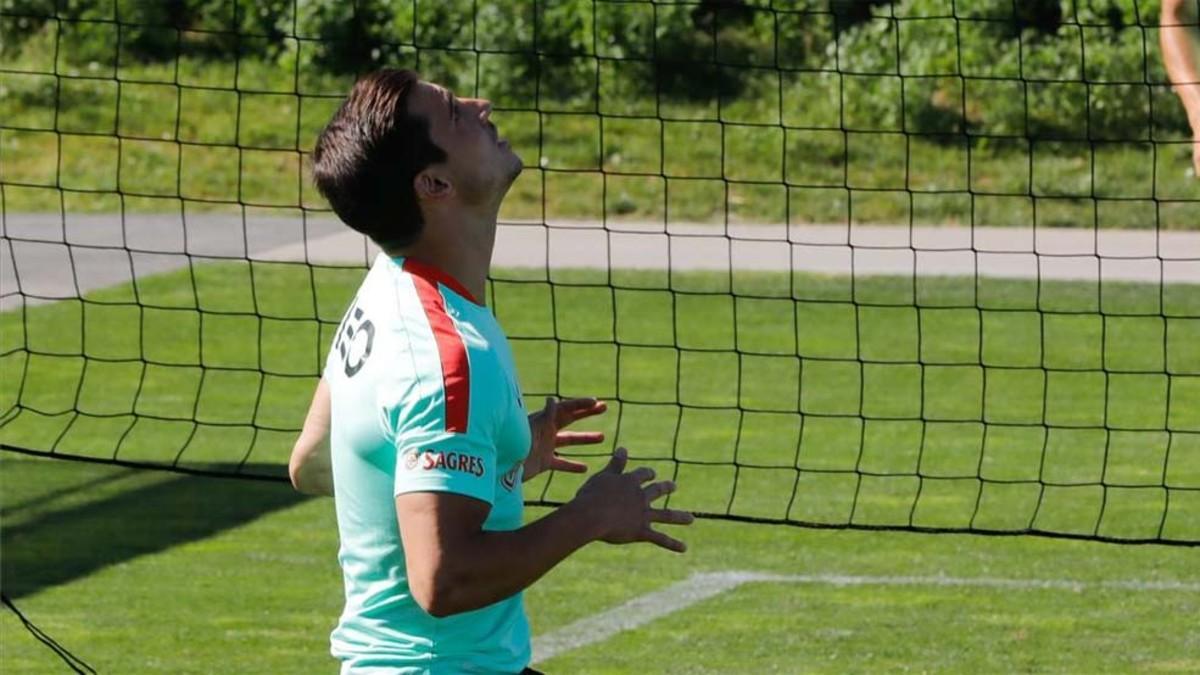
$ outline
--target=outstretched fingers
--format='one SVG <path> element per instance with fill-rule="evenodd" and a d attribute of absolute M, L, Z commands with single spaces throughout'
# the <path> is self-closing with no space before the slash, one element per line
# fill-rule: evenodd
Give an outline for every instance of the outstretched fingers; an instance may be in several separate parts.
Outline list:
<path fill-rule="evenodd" d="M 645 488 L 644 493 L 648 503 L 656 500 L 663 496 L 674 492 L 676 488 L 676 484 L 672 481 L 662 481 L 657 483 L 654 483 Z"/>
<path fill-rule="evenodd" d="M 655 473 L 653 469 L 649 467 L 642 466 L 635 469 L 630 472 L 627 475 L 636 481 L 639 485 L 655 479 Z"/>
<path fill-rule="evenodd" d="M 549 460 L 548 468 L 555 471 L 559 471 L 571 473 L 586 473 L 589 467 L 584 463 L 572 460 L 556 455 Z"/>
<path fill-rule="evenodd" d="M 642 535 L 643 540 L 654 544 L 671 551 L 679 553 L 685 552 L 687 548 L 685 543 L 666 534 L 655 530 L 650 527 L 650 523 L 659 523 L 673 525 L 689 525 L 695 520 L 692 513 L 680 510 L 663 508 L 647 509 L 646 517 L 647 523 Z M 672 481 L 661 481 L 650 485 L 644 491 L 648 503 L 675 491 L 677 485 Z"/>
<path fill-rule="evenodd" d="M 628 451 L 622 447 L 618 447 L 613 453 L 611 459 L 603 470 L 613 473 L 622 474 L 628 459 Z"/>
<path fill-rule="evenodd" d="M 566 447 L 571 446 L 597 444 L 603 442 L 605 438 L 603 432 L 577 432 L 561 431 L 556 434 L 555 443 L 555 447 Z"/>
<path fill-rule="evenodd" d="M 653 522 L 676 525 L 688 525 L 694 522 L 695 516 L 691 513 L 686 511 L 671 509 L 651 509 L 649 513 L 649 520 Z"/>
<path fill-rule="evenodd" d="M 685 543 L 661 532 L 652 529 L 647 526 L 642 535 L 642 540 L 654 544 L 671 551 L 679 553 L 685 552 L 688 549 Z"/>
<path fill-rule="evenodd" d="M 629 458 L 627 449 L 618 447 L 603 470 L 586 482 L 577 495 L 577 499 L 584 499 L 598 507 L 606 523 L 601 539 L 609 543 L 620 544 L 638 541 L 650 543 L 680 554 L 688 549 L 685 543 L 666 534 L 654 530 L 652 526 L 657 523 L 669 525 L 690 525 L 694 519 L 693 513 L 665 508 L 650 508 L 654 501 L 675 491 L 677 485 L 671 480 L 655 481 L 655 471 L 648 466 L 635 467 L 626 474 L 625 469 Z"/>
<path fill-rule="evenodd" d="M 565 427 L 578 420 L 601 414 L 607 411 L 607 404 L 594 398 L 576 398 L 558 401 L 555 420 L 558 427 Z"/>

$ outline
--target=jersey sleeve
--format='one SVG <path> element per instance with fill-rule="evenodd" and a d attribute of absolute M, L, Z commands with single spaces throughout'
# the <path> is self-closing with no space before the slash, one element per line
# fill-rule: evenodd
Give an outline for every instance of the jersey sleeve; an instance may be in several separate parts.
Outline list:
<path fill-rule="evenodd" d="M 399 433 L 396 440 L 397 462 L 393 495 L 424 491 L 455 493 L 481 500 L 489 504 L 494 503 L 496 483 L 496 449 L 494 443 L 480 434 L 444 432 Z"/>
<path fill-rule="evenodd" d="M 507 389 L 492 386 L 495 364 L 487 351 L 488 346 L 473 325 L 471 308 L 452 308 L 453 293 L 448 301 L 438 282 L 419 274 L 419 266 L 407 259 L 402 265 L 409 273 L 400 277 L 400 303 L 397 341 L 402 348 L 396 352 L 406 354 L 407 363 L 389 372 L 387 385 L 379 389 L 387 416 L 395 452 L 394 495 L 425 491 L 461 494 L 493 504 L 496 497 L 497 473 L 497 412 Z"/>

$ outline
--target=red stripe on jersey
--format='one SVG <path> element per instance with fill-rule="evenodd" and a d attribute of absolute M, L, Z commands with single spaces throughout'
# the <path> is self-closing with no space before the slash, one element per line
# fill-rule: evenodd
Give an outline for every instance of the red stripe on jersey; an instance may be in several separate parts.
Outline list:
<path fill-rule="evenodd" d="M 411 260 L 406 259 L 402 268 L 410 274 L 436 342 L 442 369 L 445 404 L 445 416 L 446 432 L 466 433 L 468 424 L 470 384 L 469 362 L 466 347 L 451 318 L 446 311 L 443 297 L 438 287 L 438 281 L 423 273 L 425 270 L 414 271 Z"/>
<path fill-rule="evenodd" d="M 410 274 L 420 277 L 434 283 L 446 286 L 461 296 L 477 305 L 481 304 L 458 280 L 438 268 L 411 258 L 404 258 L 403 269 Z"/>

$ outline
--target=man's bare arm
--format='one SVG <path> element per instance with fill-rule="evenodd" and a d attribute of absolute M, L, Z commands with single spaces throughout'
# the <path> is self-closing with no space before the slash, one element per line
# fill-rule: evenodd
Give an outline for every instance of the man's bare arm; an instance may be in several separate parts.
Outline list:
<path fill-rule="evenodd" d="M 1196 172 L 1200 177 L 1200 66 L 1197 62 L 1196 52 L 1200 52 L 1200 29 L 1197 25 L 1199 0 L 1163 0 L 1160 23 L 1160 41 L 1165 67 L 1174 89 L 1184 105 L 1192 129 L 1195 142 L 1193 156 Z"/>
<path fill-rule="evenodd" d="M 289 473 L 293 486 L 300 492 L 320 496 L 333 496 L 333 486 L 329 440 L 330 416 L 330 396 L 327 384 L 322 377 L 316 389 L 300 435 L 293 448 L 289 463 Z"/>
<path fill-rule="evenodd" d="M 684 552 L 685 544 L 651 528 L 652 523 L 688 524 L 693 521 L 690 513 L 650 507 L 653 501 L 674 490 L 674 484 L 666 480 L 643 487 L 655 474 L 645 466 L 624 474 L 626 455 L 620 448 L 606 467 L 591 477 L 571 502 L 533 523 L 513 531 L 484 531 L 482 527 L 491 507 L 483 501 L 451 493 L 413 492 L 396 497 L 397 516 L 404 546 L 409 586 L 415 600 L 429 614 L 442 617 L 488 606 L 526 588 L 569 555 L 592 541 L 601 540 L 613 543 L 650 542 L 674 551 Z"/>

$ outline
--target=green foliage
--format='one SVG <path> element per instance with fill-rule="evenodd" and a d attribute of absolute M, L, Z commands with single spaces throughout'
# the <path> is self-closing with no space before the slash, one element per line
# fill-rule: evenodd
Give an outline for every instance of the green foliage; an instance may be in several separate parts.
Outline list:
<path fill-rule="evenodd" d="M 114 66 L 117 60 L 149 63 L 173 60 L 177 55 L 200 55 L 218 58 L 252 55 L 275 55 L 284 48 L 284 39 L 291 29 L 291 0 L 264 0 L 260 2 L 235 4 L 222 0 L 160 0 L 153 2 L 138 0 L 3 0 L 0 7 L 6 16 L 0 17 L 0 28 L 8 39 L 0 41 L 0 52 L 11 54 L 33 37 L 41 35 L 62 51 L 63 60 L 75 64 L 97 63 Z"/>
<path fill-rule="evenodd" d="M 349 3 L 314 0 L 300 0 L 297 4 L 297 35 L 305 39 L 300 55 L 300 67 L 317 67 L 337 73 L 352 72 L 365 69 L 372 63 L 380 64 L 385 43 L 398 40 L 394 32 L 399 17 L 387 11 L 381 2 L 370 1 Z"/>
<path fill-rule="evenodd" d="M 930 134 L 970 133 L 1075 139 L 1136 140 L 1187 129 L 1183 112 L 1170 98 L 1157 48 L 1157 2 L 1128 0 L 1086 3 L 1064 0 L 1023 3 L 994 2 L 953 5 L 949 0 L 906 0 L 894 6 L 894 16 L 877 16 L 849 31 L 830 51 L 830 62 L 845 72 L 871 74 L 846 95 L 846 102 L 870 127 Z M 882 86 L 890 75 L 896 86 Z"/>
<path fill-rule="evenodd" d="M 547 99 L 595 110 L 598 98 L 708 102 L 757 95 L 811 71 L 838 72 L 840 96 L 811 103 L 851 128 L 927 134 L 945 139 L 964 134 L 1070 139 L 1139 140 L 1186 132 L 1186 118 L 1168 89 L 1157 47 L 1158 0 L 1059 0 L 960 2 L 949 0 L 880 1 L 801 0 L 782 9 L 752 0 L 596 3 L 591 0 L 448 0 L 414 2 L 309 0 L 232 3 L 225 0 L 0 0 L 3 50 L 9 53 L 31 40 L 38 50 L 59 54 L 59 61 L 105 71 L 133 63 L 170 62 L 179 55 L 225 62 L 249 57 L 270 59 L 305 73 L 354 74 L 387 64 L 412 67 L 458 90 L 530 106 Z"/>

